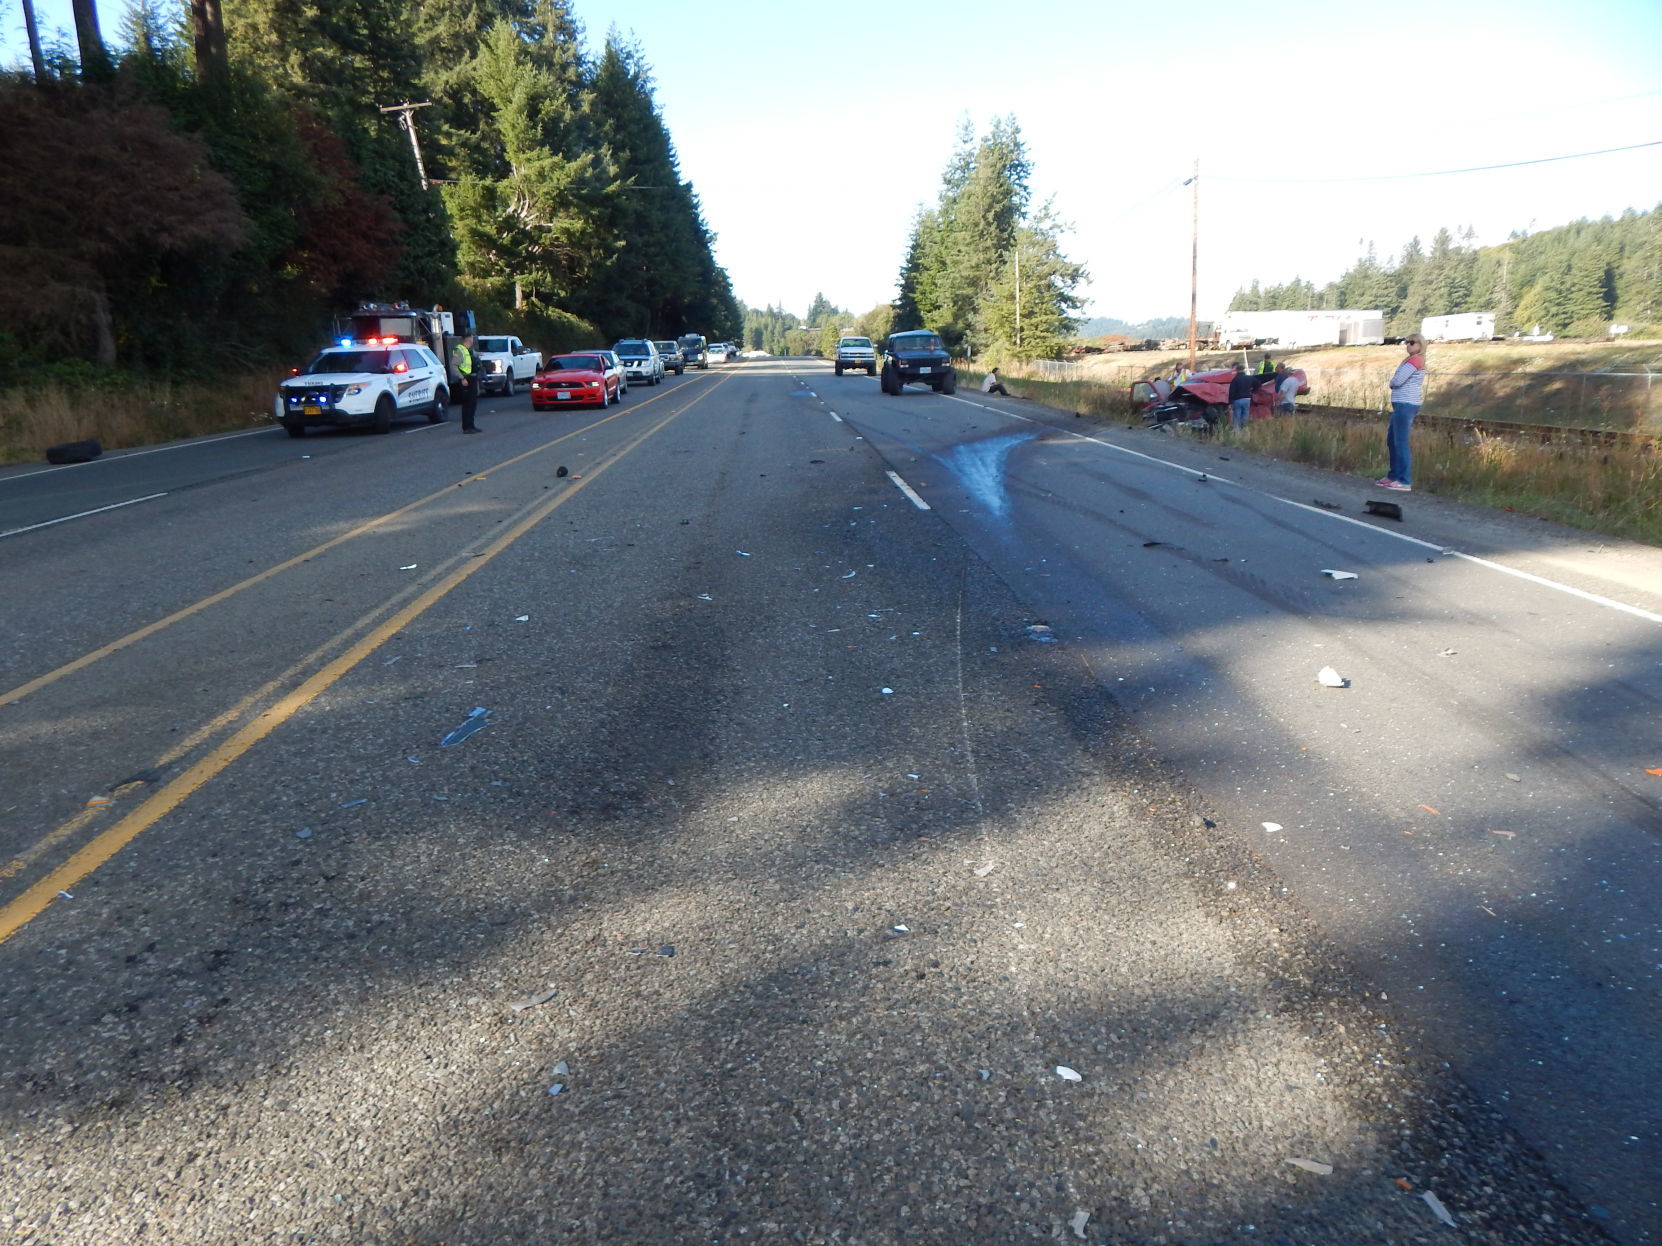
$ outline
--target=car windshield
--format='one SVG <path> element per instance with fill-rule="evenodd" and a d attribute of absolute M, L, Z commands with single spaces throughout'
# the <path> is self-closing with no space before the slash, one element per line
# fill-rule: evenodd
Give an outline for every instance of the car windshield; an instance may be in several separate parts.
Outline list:
<path fill-rule="evenodd" d="M 647 342 L 636 340 L 625 340 L 617 343 L 613 348 L 614 352 L 621 356 L 628 357 L 645 356 L 650 353 L 650 348 Z"/>
<path fill-rule="evenodd" d="M 871 343 L 869 339 L 864 337 L 846 337 L 841 340 L 841 345 L 848 347 L 870 347 Z"/>
<path fill-rule="evenodd" d="M 660 353 L 671 353 L 679 351 L 679 347 L 676 343 L 668 341 L 654 343 Z"/>
<path fill-rule="evenodd" d="M 912 336 L 898 337 L 890 339 L 892 351 L 938 351 L 942 349 L 940 339 L 932 334 Z"/>
<path fill-rule="evenodd" d="M 379 351 L 336 350 L 322 352 L 303 370 L 308 374 L 358 374 L 363 373 L 382 374 L 388 371 L 389 351 Z"/>
<path fill-rule="evenodd" d="M 477 350 L 483 353 L 508 353 L 511 349 L 507 338 L 499 337 L 485 337 L 477 340 Z"/>
<path fill-rule="evenodd" d="M 689 335 L 679 339 L 683 347 L 690 348 L 697 348 L 704 345 L 704 340 L 700 337 L 696 335 Z"/>
<path fill-rule="evenodd" d="M 599 371 L 604 371 L 604 366 L 601 360 L 595 356 L 582 355 L 557 357 L 549 361 L 548 370 Z"/>

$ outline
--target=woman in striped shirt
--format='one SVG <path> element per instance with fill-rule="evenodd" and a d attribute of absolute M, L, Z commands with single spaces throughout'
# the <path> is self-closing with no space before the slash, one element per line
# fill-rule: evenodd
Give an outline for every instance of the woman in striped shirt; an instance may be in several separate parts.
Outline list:
<path fill-rule="evenodd" d="M 1379 487 L 1397 491 L 1411 491 L 1410 430 L 1422 404 L 1425 367 L 1423 338 L 1416 333 L 1403 339 L 1408 355 L 1398 366 L 1389 383 L 1392 411 L 1387 434 L 1389 473 L 1375 482 Z"/>

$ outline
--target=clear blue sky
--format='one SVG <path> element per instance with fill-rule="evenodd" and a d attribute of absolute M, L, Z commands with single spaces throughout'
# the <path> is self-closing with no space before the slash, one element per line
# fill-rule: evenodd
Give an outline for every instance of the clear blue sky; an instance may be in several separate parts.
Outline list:
<path fill-rule="evenodd" d="M 803 313 L 816 291 L 856 312 L 891 299 L 914 210 L 934 201 L 958 123 L 1014 113 L 1030 146 L 1034 192 L 1074 225 L 1064 249 L 1091 270 L 1090 313 L 1135 318 L 1188 312 L 1190 200 L 1177 184 L 1201 158 L 1201 311 L 1217 312 L 1246 280 L 1332 279 L 1373 239 L 1383 257 L 1442 225 L 1475 227 L 1479 241 L 1662 201 L 1662 148 L 1495 172 L 1393 181 L 1265 184 L 1227 178 L 1353 178 L 1487 165 L 1662 140 L 1662 4 L 1652 0 L 1587 0 L 1582 4 L 1461 0 L 1395 9 L 1292 0 L 1250 6 L 1195 0 L 1179 7 L 1059 0 L 1031 9 L 983 0 L 924 6 L 923 43 L 909 44 L 898 6 L 854 0 L 830 6 L 701 6 L 655 0 L 575 0 L 591 44 L 614 26 L 637 37 L 654 72 L 660 105 L 740 299 Z M 0 0 L 0 52 L 12 63 L 24 58 L 18 0 Z M 68 28 L 68 0 L 37 0 L 45 27 Z M 119 30 L 121 7 L 100 0 L 106 32 Z"/>

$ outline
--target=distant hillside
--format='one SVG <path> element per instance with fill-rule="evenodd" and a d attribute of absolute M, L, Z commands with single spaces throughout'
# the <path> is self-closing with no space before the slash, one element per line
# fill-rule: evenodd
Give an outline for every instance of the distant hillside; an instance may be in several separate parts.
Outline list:
<path fill-rule="evenodd" d="M 1161 339 L 1188 335 L 1188 318 L 1171 317 L 1132 324 L 1115 318 L 1099 317 L 1082 322 L 1075 335 L 1081 339 L 1090 339 L 1109 334 L 1118 334 L 1135 339 Z"/>

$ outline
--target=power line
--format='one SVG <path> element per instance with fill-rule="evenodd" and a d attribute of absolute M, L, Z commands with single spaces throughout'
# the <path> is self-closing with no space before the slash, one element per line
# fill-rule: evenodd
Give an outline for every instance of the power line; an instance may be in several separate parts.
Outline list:
<path fill-rule="evenodd" d="M 1413 173 L 1331 178 L 1261 178 L 1212 175 L 1212 180 L 1242 183 L 1287 185 L 1296 184 L 1330 184 L 1376 182 L 1456 175 L 1542 164 L 1662 146 L 1662 139 L 1627 146 L 1600 150 L 1474 167 Z"/>

